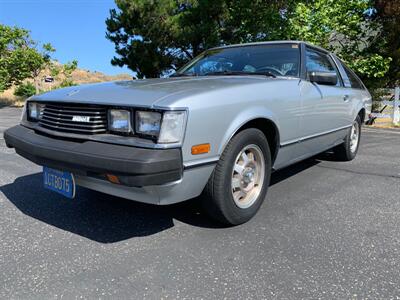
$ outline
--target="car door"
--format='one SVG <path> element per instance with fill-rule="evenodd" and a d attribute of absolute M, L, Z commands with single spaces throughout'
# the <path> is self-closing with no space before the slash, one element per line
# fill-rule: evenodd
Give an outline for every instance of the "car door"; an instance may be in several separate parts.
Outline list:
<path fill-rule="evenodd" d="M 301 156 L 303 157 L 323 151 L 338 143 L 346 134 L 349 124 L 347 115 L 349 108 L 348 102 L 350 97 L 344 88 L 342 79 L 336 64 L 333 59 L 328 53 L 318 49 L 306 46 L 304 53 L 306 79 L 301 81 L 300 85 L 301 97 L 301 109 L 300 128 L 301 136 L 300 140 L 301 146 Z M 313 82 L 309 81 L 309 75 L 313 72 L 331 73 L 337 75 L 337 80 L 336 85 Z"/>

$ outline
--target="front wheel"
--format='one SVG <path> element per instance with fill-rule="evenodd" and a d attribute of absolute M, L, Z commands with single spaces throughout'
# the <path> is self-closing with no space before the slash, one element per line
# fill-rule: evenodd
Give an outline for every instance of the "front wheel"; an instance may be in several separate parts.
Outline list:
<path fill-rule="evenodd" d="M 203 207 L 210 216 L 220 222 L 230 225 L 237 225 L 245 222 L 249 220 L 256 214 L 262 203 L 266 195 L 270 179 L 271 171 L 271 156 L 267 139 L 263 133 L 258 129 L 250 128 L 242 131 L 233 137 L 222 154 L 207 184 L 203 194 L 202 201 Z"/>
<path fill-rule="evenodd" d="M 352 127 L 350 128 L 346 137 L 343 144 L 339 145 L 338 146 L 334 148 L 334 152 L 338 160 L 343 161 L 350 161 L 354 159 L 355 158 L 358 151 L 360 141 L 361 133 L 361 120 L 359 116 L 357 116 L 357 117 L 353 123 Z"/>

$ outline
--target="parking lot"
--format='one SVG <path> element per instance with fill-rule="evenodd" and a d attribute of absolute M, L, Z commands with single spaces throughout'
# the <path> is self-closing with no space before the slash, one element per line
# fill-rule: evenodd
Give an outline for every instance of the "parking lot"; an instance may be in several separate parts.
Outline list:
<path fill-rule="evenodd" d="M 6 128 L 18 123 L 21 110 L 14 108 L 0 108 L 0 299 L 19 298 L 39 299 L 56 298 L 188 298 L 270 299 L 327 298 L 396 298 L 400 293 L 400 131 L 365 129 L 359 154 L 354 161 L 347 163 L 332 161 L 330 154 L 321 155 L 273 174 L 268 196 L 256 217 L 248 223 L 237 227 L 224 228 L 206 218 L 199 209 L 197 199 L 167 207 L 146 205 L 79 188 L 75 200 L 70 200 L 42 188 L 41 168 L 16 155 L 13 149 L 6 149 L 2 134 Z"/>

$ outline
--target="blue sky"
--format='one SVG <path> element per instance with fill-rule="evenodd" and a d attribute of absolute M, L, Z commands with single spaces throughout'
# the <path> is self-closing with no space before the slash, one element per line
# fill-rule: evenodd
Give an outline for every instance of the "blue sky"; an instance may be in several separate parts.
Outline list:
<path fill-rule="evenodd" d="M 0 0 L 0 23 L 13 26 L 15 25 L 30 30 L 32 38 L 43 43 L 50 42 L 57 51 L 53 56 L 62 63 L 76 59 L 80 68 L 103 72 L 111 75 L 121 73 L 128 73 L 132 74 L 132 72 L 126 68 L 115 67 L 111 65 L 110 61 L 114 54 L 114 44 L 105 38 L 106 27 L 105 20 L 108 17 L 110 8 L 115 8 L 115 4 L 113 0 Z"/>

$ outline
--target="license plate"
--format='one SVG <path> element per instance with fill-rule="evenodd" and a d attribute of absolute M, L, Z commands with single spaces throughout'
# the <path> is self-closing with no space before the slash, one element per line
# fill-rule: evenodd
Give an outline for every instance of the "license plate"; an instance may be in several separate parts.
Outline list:
<path fill-rule="evenodd" d="M 51 190 L 59 193 L 65 196 L 65 197 L 73 199 L 75 196 L 75 183 L 73 174 L 69 172 L 61 171 L 53 169 L 47 167 L 43 167 L 43 179 L 44 187 Z"/>

